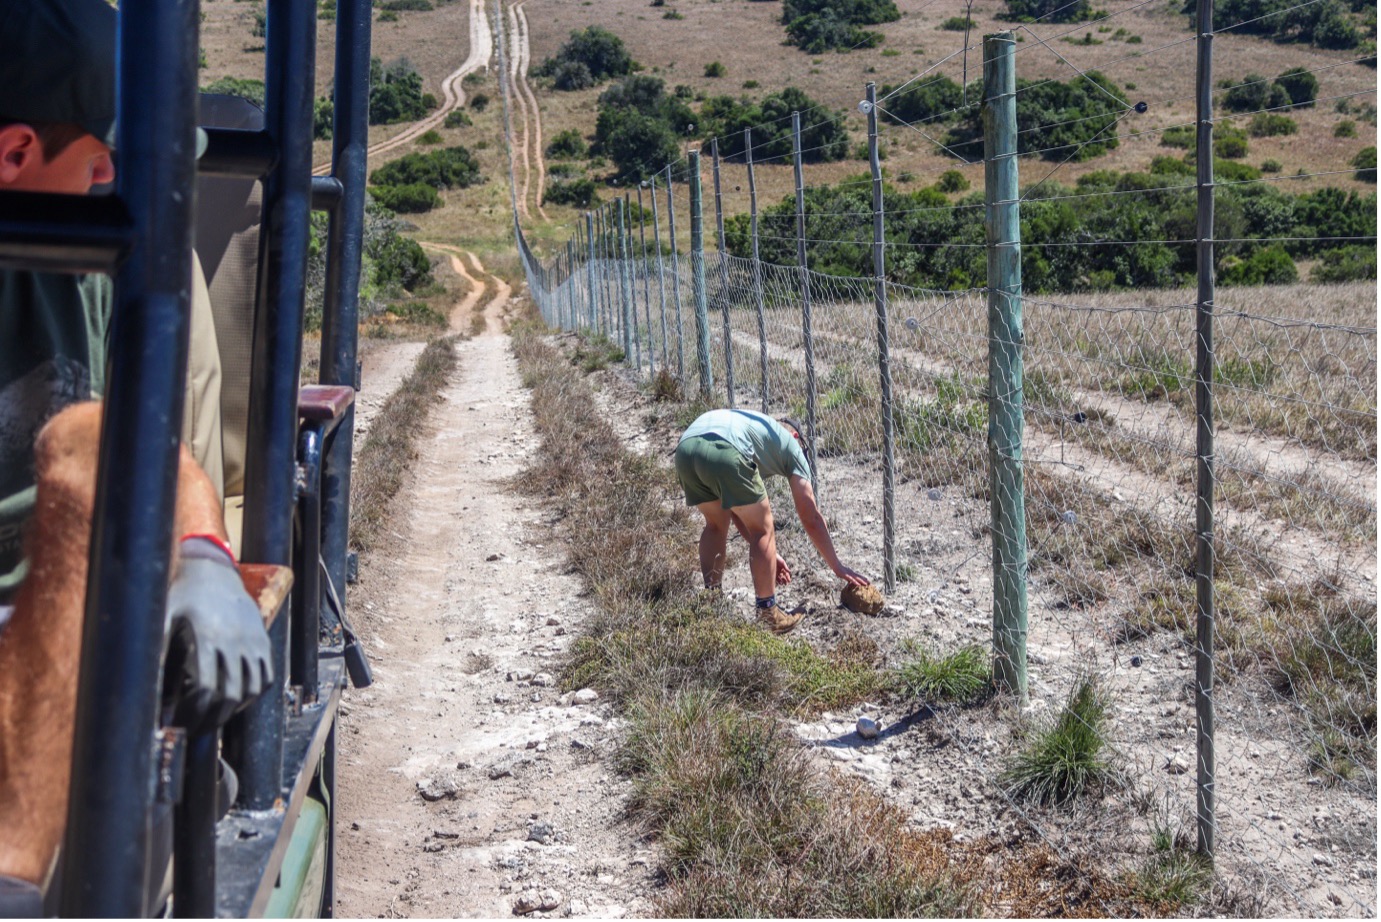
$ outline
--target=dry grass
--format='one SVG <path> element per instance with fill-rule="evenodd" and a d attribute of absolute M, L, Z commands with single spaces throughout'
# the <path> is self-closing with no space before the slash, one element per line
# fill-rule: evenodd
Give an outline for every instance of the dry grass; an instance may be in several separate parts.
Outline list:
<path fill-rule="evenodd" d="M 454 337 L 431 341 L 421 353 L 412 372 L 382 406 L 356 457 L 352 482 L 350 544 L 360 550 L 372 550 L 377 546 L 392 502 L 405 481 L 410 464 L 417 456 L 416 439 L 424 431 L 428 413 L 455 369 Z"/>

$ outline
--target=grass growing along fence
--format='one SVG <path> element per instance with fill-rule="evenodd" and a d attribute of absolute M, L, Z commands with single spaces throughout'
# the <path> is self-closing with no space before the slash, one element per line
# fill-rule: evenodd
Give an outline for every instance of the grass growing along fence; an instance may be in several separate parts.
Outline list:
<path fill-rule="evenodd" d="M 415 444 L 430 410 L 456 367 L 455 336 L 431 341 L 421 353 L 412 372 L 380 408 L 356 458 L 352 482 L 350 541 L 352 547 L 364 551 L 376 549 L 387 517 L 388 507 L 403 485 L 410 463 L 417 455 Z"/>

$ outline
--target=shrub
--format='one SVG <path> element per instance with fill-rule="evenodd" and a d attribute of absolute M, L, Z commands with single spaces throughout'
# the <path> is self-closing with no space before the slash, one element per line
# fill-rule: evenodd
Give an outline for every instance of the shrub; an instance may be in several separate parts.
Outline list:
<path fill-rule="evenodd" d="M 422 134 L 417 140 L 417 143 L 424 145 L 434 145 L 440 143 L 443 139 L 439 131 L 431 129 Z"/>
<path fill-rule="evenodd" d="M 553 67 L 550 73 L 555 88 L 564 91 L 574 91 L 586 89 L 595 86 L 597 82 L 587 65 L 579 61 L 562 61 Z"/>
<path fill-rule="evenodd" d="M 227 77 L 220 78 L 200 88 L 200 92 L 215 94 L 238 96 L 261 108 L 265 106 L 265 85 L 263 79 Z"/>
<path fill-rule="evenodd" d="M 1191 149 L 1195 146 L 1196 133 L 1193 126 L 1180 126 L 1164 130 L 1160 145 L 1169 147 Z"/>
<path fill-rule="evenodd" d="M 598 26 L 591 26 L 581 31 L 571 33 L 569 39 L 552 58 L 547 59 L 536 71 L 538 76 L 556 76 L 558 68 L 565 64 L 581 64 L 589 76 L 590 86 L 599 84 L 610 78 L 624 76 L 633 72 L 635 64 L 620 38 L 611 32 Z M 558 84 L 557 89 L 572 89 L 581 87 L 562 86 Z"/>
<path fill-rule="evenodd" d="M 1249 165 L 1215 157 L 1214 164 L 1214 172 L 1215 180 L 1219 182 L 1248 182 L 1260 179 L 1261 175 L 1260 171 Z"/>
<path fill-rule="evenodd" d="M 914 655 L 897 670 L 894 679 L 894 686 L 898 694 L 907 700 L 919 700 L 931 703 L 946 701 L 967 704 L 980 700 L 990 694 L 993 689 L 989 653 L 977 645 L 963 648 L 948 656 L 938 656 L 914 647 L 909 651 Z"/>
<path fill-rule="evenodd" d="M 1294 262 L 1282 247 L 1271 246 L 1257 250 L 1245 259 L 1230 257 L 1224 259 L 1218 275 L 1219 282 L 1225 286 L 1246 285 L 1289 284 L 1298 280 L 1298 275 Z"/>
<path fill-rule="evenodd" d="M 565 181 L 554 181 L 548 184 L 543 195 L 543 204 L 568 205 L 584 208 L 593 205 L 597 200 L 595 183 L 586 177 Z"/>
<path fill-rule="evenodd" d="M 1298 131 L 1298 126 L 1294 119 L 1282 114 L 1266 112 L 1256 113 L 1248 127 L 1248 133 L 1253 137 L 1266 137 L 1294 135 Z"/>
<path fill-rule="evenodd" d="M 1248 140 L 1245 132 L 1235 129 L 1228 129 L 1224 126 L 1215 126 L 1214 149 L 1215 156 L 1227 159 L 1239 159 L 1246 156 L 1248 152 Z M 1220 133 L 1216 128 L 1224 128 Z"/>
<path fill-rule="evenodd" d="M 1117 147 L 1120 143 L 1111 127 L 1131 106 L 1122 90 L 1097 71 L 1090 71 L 1067 82 L 1017 80 L 1017 115 L 1020 153 L 1039 153 L 1042 159 L 1058 162 L 1085 161 Z M 979 106 L 974 104 L 962 112 L 958 125 L 949 134 L 947 143 L 956 153 L 976 161 L 982 157 L 982 127 Z M 976 103 L 984 97 L 980 79 L 970 86 L 967 96 L 971 103 Z"/>
<path fill-rule="evenodd" d="M 545 151 L 546 156 L 550 158 L 567 159 L 584 158 L 588 152 L 588 146 L 578 130 L 572 129 L 566 129 L 555 134 L 552 138 Z"/>
<path fill-rule="evenodd" d="M 469 106 L 477 112 L 484 112 L 490 101 L 489 95 L 485 93 L 476 93 L 470 98 Z"/>
<path fill-rule="evenodd" d="M 1106 784 L 1114 778 L 1114 770 L 1106 751 L 1110 703 L 1092 678 L 1084 678 L 1077 685 L 1062 709 L 1051 723 L 1036 730 L 1023 748 L 1003 773 L 1002 779 L 1013 796 L 1043 804 L 1058 805 L 1069 803 L 1096 785 Z"/>
<path fill-rule="evenodd" d="M 391 11 L 382 11 L 377 18 L 377 22 L 381 23 L 386 22 L 396 22 L 399 18 L 397 12 Z"/>
<path fill-rule="evenodd" d="M 1238 112 L 1247 112 L 1290 105 L 1290 94 L 1281 86 L 1258 74 L 1249 74 L 1234 85 L 1230 85 L 1221 102 L 1223 107 L 1229 111 Z"/>
<path fill-rule="evenodd" d="M 437 189 L 464 188 L 482 182 L 478 164 L 474 157 L 464 146 L 454 146 L 435 151 L 410 153 L 371 172 L 369 179 L 371 184 L 382 186 L 403 186 L 421 183 Z"/>
<path fill-rule="evenodd" d="M 962 99 L 962 89 L 959 84 L 942 75 L 938 75 L 918 82 L 906 88 L 895 96 L 891 96 L 896 87 L 885 85 L 881 88 L 880 97 L 891 97 L 883 114 L 884 120 L 901 124 L 937 120 L 960 106 Z"/>
<path fill-rule="evenodd" d="M 413 121 L 423 117 L 427 111 L 422 90 L 422 78 L 406 59 L 400 58 L 385 67 L 380 59 L 371 57 L 370 70 L 369 123 L 374 125 Z"/>
<path fill-rule="evenodd" d="M 337 12 L 337 4 L 336 0 L 321 0 L 318 7 L 318 19 L 326 21 L 335 21 Z"/>
<path fill-rule="evenodd" d="M 1269 36 L 1279 41 L 1310 43 L 1322 48 L 1344 49 L 1357 46 L 1361 35 L 1346 7 L 1337 0 L 1302 5 L 1286 0 L 1223 0 L 1215 4 L 1214 16 L 1217 21 L 1242 24 L 1236 28 L 1242 33 Z M 1193 18 L 1197 5 L 1196 0 L 1186 0 L 1182 10 Z"/>
<path fill-rule="evenodd" d="M 333 125 L 334 107 L 332 99 L 319 97 L 314 100 L 313 117 L 313 135 L 316 140 L 330 140 L 333 135 Z"/>
<path fill-rule="evenodd" d="M 851 50 L 857 48 L 872 48 L 880 44 L 883 38 L 881 33 L 862 29 L 830 12 L 818 14 L 808 14 L 792 21 L 787 28 L 788 40 L 802 51 L 811 54 L 819 54 L 829 50 Z"/>
<path fill-rule="evenodd" d="M 453 129 L 472 125 L 473 123 L 469 115 L 462 109 L 455 109 L 448 113 L 443 123 L 444 127 L 448 129 Z"/>
<path fill-rule="evenodd" d="M 941 174 L 934 187 L 944 193 L 955 193 L 968 191 L 972 185 L 962 172 L 955 170 L 948 170 Z"/>
<path fill-rule="evenodd" d="M 1338 122 L 1335 126 L 1333 133 L 1333 137 L 1344 138 L 1353 138 L 1357 137 L 1356 124 L 1353 120 L 1345 119 Z"/>
<path fill-rule="evenodd" d="M 1260 168 L 1262 173 L 1270 173 L 1272 174 L 1281 172 L 1283 166 L 1280 161 L 1273 159 L 1268 159 L 1262 163 Z"/>
<path fill-rule="evenodd" d="M 1353 281 L 1369 281 L 1377 279 L 1377 249 L 1373 246 L 1360 246 L 1354 245 L 1326 251 L 1320 254 L 1320 261 L 1311 272 L 1310 281 L 1318 283 L 1333 283 Z"/>
<path fill-rule="evenodd" d="M 1318 81 L 1316 76 L 1303 68 L 1296 67 L 1277 76 L 1275 83 L 1284 89 L 1294 107 L 1312 107 L 1317 97 L 1318 89 Z"/>
<path fill-rule="evenodd" d="M 253 23 L 251 30 L 251 36 L 257 38 L 266 38 L 267 24 L 266 13 L 261 9 L 255 9 Z"/>
<path fill-rule="evenodd" d="M 369 191 L 379 204 L 394 212 L 406 214 L 427 212 L 440 204 L 440 197 L 435 187 L 424 183 L 414 183 L 405 185 L 389 186 L 376 186 Z"/>
<path fill-rule="evenodd" d="M 894 0 L 783 0 L 782 24 L 788 24 L 802 16 L 829 12 L 848 22 L 858 25 L 868 25 L 892 22 L 902 18 Z"/>
<path fill-rule="evenodd" d="M 380 9 L 388 11 L 429 11 L 435 8 L 429 0 L 384 0 L 378 5 Z"/>
<path fill-rule="evenodd" d="M 849 140 L 842 116 L 829 112 L 798 88 L 788 87 L 779 92 L 770 94 L 757 102 L 741 102 L 722 96 L 707 101 L 700 112 L 704 133 L 720 137 L 720 155 L 740 161 L 744 156 L 744 128 L 752 129 L 753 156 L 756 161 L 791 156 L 792 148 L 790 112 L 815 110 L 803 126 L 802 135 L 803 160 L 810 162 L 829 162 L 843 159 L 849 154 Z"/>
<path fill-rule="evenodd" d="M 974 24 L 972 20 L 965 16 L 956 16 L 945 19 L 938 27 L 941 30 L 947 31 L 964 32 L 970 30 Z"/>
<path fill-rule="evenodd" d="M 720 61 L 714 61 L 707 64 L 704 69 L 704 76 L 707 78 L 720 78 L 726 75 L 726 68 Z"/>
<path fill-rule="evenodd" d="M 1377 161 L 1377 150 L 1376 146 L 1370 146 L 1359 152 L 1349 164 L 1356 169 L 1355 178 L 1361 181 L 1375 183 L 1377 179 L 1376 167 Z"/>

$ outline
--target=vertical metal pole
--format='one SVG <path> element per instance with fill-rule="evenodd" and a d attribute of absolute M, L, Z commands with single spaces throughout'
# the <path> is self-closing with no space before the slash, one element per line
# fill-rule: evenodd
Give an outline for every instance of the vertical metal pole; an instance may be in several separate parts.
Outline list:
<path fill-rule="evenodd" d="M 607 337 L 612 337 L 609 276 L 609 235 L 608 203 L 599 209 L 599 267 L 601 303 L 600 307 L 601 333 Z"/>
<path fill-rule="evenodd" d="M 1198 295 L 1196 309 L 1197 348 L 1196 369 L 1197 444 L 1196 567 L 1196 698 L 1198 764 L 1197 773 L 1197 844 L 1199 852 L 1212 861 L 1215 854 L 1216 810 L 1215 774 L 1214 651 L 1215 602 L 1214 592 L 1215 542 L 1214 531 L 1215 449 L 1212 382 L 1214 378 L 1214 303 L 1215 299 L 1214 244 L 1215 197 L 1213 167 L 1212 54 L 1214 0 L 1197 0 L 1197 156 L 1197 257 Z"/>
<path fill-rule="evenodd" d="M 667 181 L 667 202 L 669 222 L 669 230 L 672 258 L 673 296 L 675 311 L 677 346 L 677 369 L 678 379 L 684 388 L 685 379 L 684 358 L 684 333 L 682 313 L 682 301 L 680 288 L 679 259 L 676 231 L 674 201 L 674 188 L 672 178 L 672 169 L 670 165 L 666 166 Z"/>
<path fill-rule="evenodd" d="M 653 330 L 650 307 L 650 275 L 648 263 L 646 243 L 645 215 L 642 198 L 642 189 L 648 183 L 644 182 L 639 183 L 637 190 L 637 199 L 639 210 L 639 241 L 641 253 L 641 260 L 644 301 L 648 341 L 647 350 L 648 366 L 650 379 L 655 378 L 655 370 Z"/>
<path fill-rule="evenodd" d="M 999 687 L 1017 695 L 1023 705 L 1027 702 L 1026 639 L 1027 634 L 1026 549 L 1022 455 L 1023 427 L 1023 347 L 1014 47 L 1013 32 L 1001 32 L 984 38 L 984 91 L 983 112 L 986 208 L 989 340 L 989 442 L 994 584 L 994 674 Z"/>
<path fill-rule="evenodd" d="M 800 274 L 803 334 L 806 367 L 807 443 L 807 454 L 811 469 L 812 481 L 818 497 L 820 482 L 818 471 L 816 443 L 816 377 L 815 373 L 810 289 L 805 224 L 805 210 L 800 113 L 792 112 L 794 178 L 797 210 L 796 217 L 798 263 Z"/>
<path fill-rule="evenodd" d="M 641 360 L 637 357 L 639 346 L 635 333 L 636 319 L 635 309 L 632 301 L 629 268 L 626 213 L 629 195 L 625 193 L 624 198 L 616 200 L 617 218 L 617 250 L 620 307 L 619 314 L 622 324 L 622 336 L 626 362 L 632 358 L 634 370 L 638 369 Z"/>
<path fill-rule="evenodd" d="M 688 151 L 690 195 L 692 286 L 696 312 L 697 353 L 699 372 L 699 391 L 702 398 L 709 399 L 712 391 L 712 371 L 710 361 L 710 350 L 707 297 L 705 283 L 702 199 L 700 168 L 700 151 Z"/>
<path fill-rule="evenodd" d="M 333 134 L 333 175 L 343 184 L 344 196 L 339 208 L 332 212 L 328 247 L 319 382 L 328 385 L 357 386 L 358 294 L 363 248 L 363 213 L 367 170 L 369 68 L 372 10 L 368 0 L 340 0 L 337 12 L 335 63 L 335 102 Z M 323 493 L 322 552 L 327 572 L 339 599 L 345 600 L 354 413 L 352 402 L 329 445 L 323 468 Z"/>
<path fill-rule="evenodd" d="M 597 332 L 597 308 L 598 300 L 596 286 L 596 263 L 594 229 L 594 214 L 587 211 L 585 216 L 586 250 L 587 254 L 586 275 L 588 296 L 587 311 L 587 327 L 592 332 Z"/>
<path fill-rule="evenodd" d="M 892 383 L 890 363 L 889 309 L 885 274 L 885 232 L 883 184 L 879 153 L 876 105 L 876 84 L 869 82 L 866 87 L 869 156 L 872 175 L 874 291 L 877 326 L 881 403 L 880 409 L 883 440 L 883 562 L 885 591 L 890 594 L 896 590 L 895 527 L 895 470 Z"/>
<path fill-rule="evenodd" d="M 717 138 L 712 138 L 711 143 L 718 253 L 720 269 L 720 299 L 723 316 L 726 393 L 729 407 L 736 407 L 733 364 L 732 337 L 728 268 L 722 204 L 720 165 Z"/>
<path fill-rule="evenodd" d="M 196 4 L 126 3 L 119 15 L 104 9 L 111 31 L 101 52 L 107 67 L 118 68 L 119 196 L 129 206 L 134 245 L 116 277 L 117 307 L 100 449 L 83 626 L 64 853 L 66 884 L 61 895 L 62 916 L 144 915 L 150 816 L 154 793 L 154 758 L 167 587 L 174 530 L 174 502 L 187 350 L 192 231 L 190 191 L 195 181 L 194 142 L 198 21 Z M 22 759 L 25 740 L 10 740 L 6 748 Z M 31 765 L 25 771 L 61 773 L 57 765 Z"/>
<path fill-rule="evenodd" d="M 751 128 L 744 128 L 744 144 L 750 200 L 750 230 L 752 250 L 752 270 L 754 295 L 760 347 L 760 374 L 761 410 L 767 414 L 769 405 L 769 378 L 767 341 L 765 325 L 765 303 L 760 248 L 757 199 Z"/>
<path fill-rule="evenodd" d="M 668 332 L 666 316 L 666 294 L 663 261 L 660 242 L 659 223 L 659 216 L 656 192 L 657 180 L 655 174 L 651 180 L 651 198 L 653 214 L 653 227 L 654 247 L 656 251 L 657 274 L 659 297 L 659 311 L 662 341 L 662 366 L 665 371 L 668 364 L 668 347 L 667 342 Z"/>

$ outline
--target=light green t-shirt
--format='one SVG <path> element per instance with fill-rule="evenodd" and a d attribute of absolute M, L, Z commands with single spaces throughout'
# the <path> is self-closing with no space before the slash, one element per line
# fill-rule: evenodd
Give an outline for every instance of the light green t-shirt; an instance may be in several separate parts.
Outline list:
<path fill-rule="evenodd" d="M 5 602 L 22 580 L 26 570 L 23 555 L 23 532 L 35 503 L 34 443 L 41 426 L 68 405 L 100 397 L 104 389 L 105 355 L 112 289 L 108 277 L 0 270 L 0 603 Z"/>
<path fill-rule="evenodd" d="M 682 435 L 682 439 L 705 435 L 718 435 L 727 441 L 746 458 L 755 462 L 763 476 L 777 476 L 788 477 L 794 474 L 810 480 L 811 476 L 808 462 L 800 445 L 788 429 L 767 415 L 754 411 L 735 409 L 722 409 L 708 412 L 698 417 Z"/>

